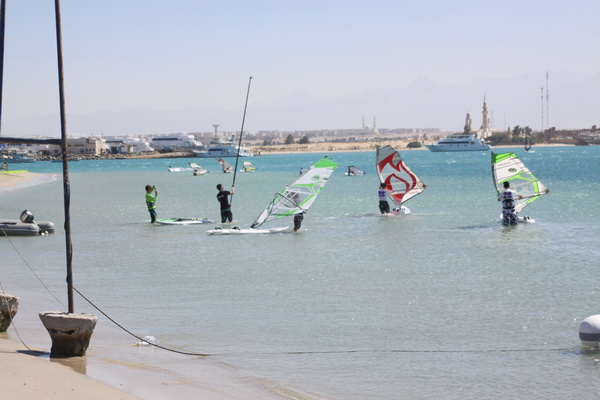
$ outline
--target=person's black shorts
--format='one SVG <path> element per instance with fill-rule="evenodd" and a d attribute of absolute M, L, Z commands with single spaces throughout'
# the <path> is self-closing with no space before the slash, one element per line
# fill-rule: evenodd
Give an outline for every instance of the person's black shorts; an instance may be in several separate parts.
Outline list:
<path fill-rule="evenodd" d="M 223 223 L 228 222 L 232 222 L 232 213 L 230 209 L 221 209 L 221 222 Z"/>
<path fill-rule="evenodd" d="M 381 213 L 390 213 L 390 209 L 389 204 L 387 201 L 380 201 L 379 204 L 379 209 Z"/>

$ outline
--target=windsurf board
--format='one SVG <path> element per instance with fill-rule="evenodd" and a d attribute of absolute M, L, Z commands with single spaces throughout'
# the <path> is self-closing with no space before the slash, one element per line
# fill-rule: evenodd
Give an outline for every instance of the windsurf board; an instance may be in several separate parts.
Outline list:
<path fill-rule="evenodd" d="M 279 233 L 291 230 L 289 227 L 280 227 L 268 229 L 260 229 L 244 228 L 234 227 L 230 229 L 224 229 L 217 227 L 214 229 L 206 232 L 210 235 L 231 235 L 254 234 L 264 234 Z"/>
<path fill-rule="evenodd" d="M 198 218 L 170 218 L 166 219 L 157 219 L 156 222 L 160 224 L 167 225 L 184 225 L 201 224 L 212 223 L 215 221 L 205 218 L 200 219 Z"/>

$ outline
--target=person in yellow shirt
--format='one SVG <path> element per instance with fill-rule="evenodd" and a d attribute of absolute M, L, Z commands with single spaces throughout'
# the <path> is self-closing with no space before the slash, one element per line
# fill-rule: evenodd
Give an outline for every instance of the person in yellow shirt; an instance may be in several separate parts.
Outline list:
<path fill-rule="evenodd" d="M 151 219 L 151 223 L 155 223 L 157 215 L 156 206 L 156 202 L 158 194 L 157 190 L 155 185 L 146 185 L 145 189 L 146 193 L 145 198 L 147 207 L 150 214 Z"/>

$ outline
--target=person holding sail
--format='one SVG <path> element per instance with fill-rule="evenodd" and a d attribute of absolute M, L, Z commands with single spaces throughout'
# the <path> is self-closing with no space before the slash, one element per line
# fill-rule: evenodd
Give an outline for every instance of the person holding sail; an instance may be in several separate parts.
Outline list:
<path fill-rule="evenodd" d="M 379 203 L 379 209 L 381 214 L 389 214 L 390 212 L 390 208 L 389 204 L 387 200 L 388 193 L 392 191 L 388 189 L 386 183 L 382 182 L 378 191 Z"/>
<path fill-rule="evenodd" d="M 294 217 L 293 221 L 294 223 L 294 227 L 293 229 L 296 233 L 299 229 L 300 230 L 302 222 L 304 218 L 305 211 L 303 211 L 303 212 L 295 214 Z"/>
<path fill-rule="evenodd" d="M 226 191 L 221 183 L 216 186 L 219 191 L 217 195 L 217 200 L 219 201 L 220 205 L 221 223 L 232 222 L 232 217 L 231 206 L 228 199 L 228 195 L 234 195 L 235 187 L 232 183 L 231 191 Z"/>
<path fill-rule="evenodd" d="M 515 210 L 515 200 L 519 199 L 523 199 L 524 196 L 518 195 L 516 191 L 510 188 L 510 183 L 506 180 L 503 184 L 504 192 L 499 193 L 498 200 L 502 202 L 502 225 L 516 225 L 518 222 L 518 218 L 517 214 Z"/>

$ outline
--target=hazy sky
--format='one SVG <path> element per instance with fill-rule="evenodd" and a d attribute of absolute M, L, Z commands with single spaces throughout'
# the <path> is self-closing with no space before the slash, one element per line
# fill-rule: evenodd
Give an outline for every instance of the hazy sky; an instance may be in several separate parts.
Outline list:
<path fill-rule="evenodd" d="M 233 109 L 243 109 L 249 75 L 253 77 L 250 103 L 269 103 L 298 91 L 321 97 L 355 94 L 367 90 L 399 88 L 421 76 L 439 84 L 466 84 L 483 77 L 503 78 L 526 72 L 562 71 L 596 73 L 600 70 L 599 29 L 600 1 L 537 1 L 518 0 L 490 1 L 317 0 L 290 1 L 114 0 L 61 0 L 67 113 L 79 114 L 102 110 L 118 111 L 134 108 L 166 110 L 212 106 Z M 7 0 L 4 71 L 3 119 L 58 113 L 58 101 L 54 4 L 53 0 Z"/>

